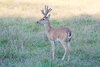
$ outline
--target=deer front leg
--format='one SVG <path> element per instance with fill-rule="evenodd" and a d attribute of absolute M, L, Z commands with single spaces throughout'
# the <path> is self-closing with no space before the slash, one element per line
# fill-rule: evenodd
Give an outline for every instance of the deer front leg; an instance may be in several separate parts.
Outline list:
<path fill-rule="evenodd" d="M 52 56 L 54 60 L 54 58 L 55 48 L 55 44 L 54 41 L 51 41 L 52 49 Z"/>

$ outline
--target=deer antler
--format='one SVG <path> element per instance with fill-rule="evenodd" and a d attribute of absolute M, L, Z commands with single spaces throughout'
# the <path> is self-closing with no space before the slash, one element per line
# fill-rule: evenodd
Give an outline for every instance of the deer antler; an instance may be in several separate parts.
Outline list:
<path fill-rule="evenodd" d="M 46 17 L 48 13 L 53 9 L 49 8 L 47 8 L 49 7 L 45 5 L 45 11 L 43 10 L 41 10 L 42 14 Z"/>

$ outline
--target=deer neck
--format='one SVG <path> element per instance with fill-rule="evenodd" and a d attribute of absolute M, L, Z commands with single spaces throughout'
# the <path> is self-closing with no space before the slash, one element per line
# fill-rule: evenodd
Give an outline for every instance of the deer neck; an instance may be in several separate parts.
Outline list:
<path fill-rule="evenodd" d="M 47 33 L 49 32 L 51 28 L 50 21 L 47 22 L 49 23 L 44 25 L 44 26 Z"/>

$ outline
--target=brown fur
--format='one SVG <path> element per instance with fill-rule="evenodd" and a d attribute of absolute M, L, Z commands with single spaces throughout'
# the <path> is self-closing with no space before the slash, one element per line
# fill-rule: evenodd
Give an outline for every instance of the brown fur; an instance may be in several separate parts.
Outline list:
<path fill-rule="evenodd" d="M 48 36 L 51 41 L 53 41 L 57 39 L 58 38 L 61 40 L 66 42 L 66 41 L 68 37 L 68 33 L 70 33 L 72 32 L 68 29 L 70 28 L 50 28 L 50 31 L 48 33 L 49 36 Z"/>

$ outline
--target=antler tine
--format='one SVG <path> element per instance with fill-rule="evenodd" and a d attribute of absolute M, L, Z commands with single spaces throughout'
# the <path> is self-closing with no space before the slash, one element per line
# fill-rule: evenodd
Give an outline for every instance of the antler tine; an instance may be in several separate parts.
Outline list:
<path fill-rule="evenodd" d="M 53 9 L 49 8 L 49 12 Z"/>
<path fill-rule="evenodd" d="M 45 17 L 48 13 L 48 6 L 45 5 Z"/>
<path fill-rule="evenodd" d="M 41 10 L 41 12 L 45 17 L 46 9 L 46 4 L 45 7 L 45 13 L 44 10 Z"/>
<path fill-rule="evenodd" d="M 41 10 L 41 12 L 44 16 L 45 15 L 44 12 L 44 10 Z"/>
<path fill-rule="evenodd" d="M 45 12 L 49 11 L 48 10 L 48 6 L 45 5 Z"/>

